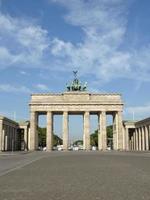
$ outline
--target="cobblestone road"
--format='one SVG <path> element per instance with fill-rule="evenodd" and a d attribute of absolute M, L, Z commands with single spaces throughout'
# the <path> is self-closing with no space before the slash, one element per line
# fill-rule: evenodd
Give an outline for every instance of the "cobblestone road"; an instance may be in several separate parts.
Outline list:
<path fill-rule="evenodd" d="M 0 154 L 0 200 L 150 200 L 150 153 L 146 153 L 104 152 L 54 152 L 50 153 L 42 152 L 33 152 L 35 153 L 23 154 Z"/>

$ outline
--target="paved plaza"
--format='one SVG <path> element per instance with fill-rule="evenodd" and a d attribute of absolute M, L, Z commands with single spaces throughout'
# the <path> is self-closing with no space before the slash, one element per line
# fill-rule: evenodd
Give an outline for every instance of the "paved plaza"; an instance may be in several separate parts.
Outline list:
<path fill-rule="evenodd" d="M 46 152 L 20 153 L 0 153 L 0 200 L 110 200 L 150 200 L 150 152 L 137 152 L 139 153 L 129 152 L 54 152 L 50 153 Z"/>

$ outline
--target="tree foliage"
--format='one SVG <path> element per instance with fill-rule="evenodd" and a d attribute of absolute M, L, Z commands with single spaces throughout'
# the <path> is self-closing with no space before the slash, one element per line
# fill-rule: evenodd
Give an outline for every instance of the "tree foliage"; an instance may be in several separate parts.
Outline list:
<path fill-rule="evenodd" d="M 90 142 L 91 146 L 97 146 L 98 148 L 98 130 L 95 130 L 94 133 L 93 132 L 90 136 Z M 107 138 L 113 138 L 113 129 L 112 125 L 108 126 L 107 127 Z"/>
<path fill-rule="evenodd" d="M 98 146 L 98 130 L 94 130 L 96 131 L 90 135 L 90 142 L 91 146 Z"/>
<path fill-rule="evenodd" d="M 46 146 L 46 128 L 43 128 L 39 127 L 38 130 L 38 140 L 39 146 L 43 146 L 42 147 Z M 98 130 L 95 130 L 94 133 L 93 132 L 90 136 L 90 142 L 91 146 L 98 146 Z M 56 135 L 54 133 L 53 136 L 53 146 L 61 145 L 62 143 L 62 139 Z M 113 129 L 112 125 L 108 126 L 107 127 L 107 138 L 113 138 Z M 83 140 L 78 140 L 74 142 L 75 145 L 79 145 L 80 142 L 81 146 L 83 144 Z"/>
<path fill-rule="evenodd" d="M 46 128 L 44 128 L 38 127 L 38 142 L 39 146 L 45 147 L 46 145 Z M 54 133 L 53 136 L 53 146 L 61 145 L 62 143 L 62 139 L 56 135 Z"/>
<path fill-rule="evenodd" d="M 107 126 L 107 137 L 109 138 L 113 138 L 113 126 L 111 125 L 109 126 Z"/>
<path fill-rule="evenodd" d="M 78 140 L 74 142 L 73 145 L 83 145 L 83 140 Z"/>
<path fill-rule="evenodd" d="M 62 145 L 63 142 L 61 138 L 54 134 L 53 135 L 53 146 Z"/>

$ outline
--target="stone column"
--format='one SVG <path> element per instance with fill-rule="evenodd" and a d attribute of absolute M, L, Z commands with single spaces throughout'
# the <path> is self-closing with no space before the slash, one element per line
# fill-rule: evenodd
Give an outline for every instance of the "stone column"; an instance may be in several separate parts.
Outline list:
<path fill-rule="evenodd" d="M 37 137 L 38 133 L 37 135 L 38 120 L 38 113 L 33 111 L 31 111 L 30 116 L 30 145 L 29 150 L 33 150 L 32 151 L 37 149 L 37 139 L 38 135 Z"/>
<path fill-rule="evenodd" d="M 148 126 L 145 126 L 145 138 L 146 146 L 146 150 L 149 150 L 149 139 Z"/>
<path fill-rule="evenodd" d="M 0 120 L 0 151 L 2 151 L 2 147 L 3 133 L 3 122 L 4 121 Z"/>
<path fill-rule="evenodd" d="M 86 111 L 84 114 L 84 138 L 83 136 L 84 142 L 83 140 L 84 145 L 83 145 L 85 150 L 90 150 L 90 113 Z"/>
<path fill-rule="evenodd" d="M 31 128 L 29 126 L 28 131 L 28 148 L 30 151 L 30 134 L 31 136 L 30 132 Z"/>
<path fill-rule="evenodd" d="M 148 130 L 148 137 L 149 149 L 150 151 L 150 125 L 147 126 Z"/>
<path fill-rule="evenodd" d="M 9 124 L 9 150 L 12 151 L 12 135 L 13 137 L 12 132 L 12 126 L 11 128 Z"/>
<path fill-rule="evenodd" d="M 144 127 L 141 128 L 142 132 L 142 150 L 145 151 L 145 131 Z"/>
<path fill-rule="evenodd" d="M 38 148 L 38 123 L 39 115 L 37 111 L 36 114 L 36 132 L 35 139 L 36 137 L 35 143 L 36 141 L 35 146 L 36 151 Z"/>
<path fill-rule="evenodd" d="M 11 139 L 11 135 L 10 126 L 9 125 L 7 126 L 8 132 L 8 150 L 11 151 L 11 143 L 12 143 Z"/>
<path fill-rule="evenodd" d="M 133 141 L 133 136 L 131 136 L 131 150 L 133 151 L 134 150 Z"/>
<path fill-rule="evenodd" d="M 123 125 L 123 130 L 122 128 L 123 132 L 123 150 L 126 150 L 126 129 Z"/>
<path fill-rule="evenodd" d="M 131 151 L 131 139 L 130 137 L 129 144 L 129 151 Z"/>
<path fill-rule="evenodd" d="M 4 151 L 5 151 L 5 130 L 3 128 L 2 133 L 2 138 L 1 145 L 2 143 L 1 150 Z"/>
<path fill-rule="evenodd" d="M 6 129 L 4 123 L 3 125 L 3 139 L 2 143 L 3 141 L 2 147 L 3 149 L 1 150 L 5 151 L 5 144 L 6 140 L 5 142 L 6 137 L 5 139 L 6 131 Z"/>
<path fill-rule="evenodd" d="M 27 151 L 28 149 L 28 130 L 26 126 L 24 129 L 24 148 L 25 146 L 24 150 Z"/>
<path fill-rule="evenodd" d="M 118 144 L 117 148 L 118 150 L 122 150 L 123 148 L 123 129 L 122 116 L 122 112 L 120 111 L 117 113 L 118 117 L 118 126 L 117 139 L 118 139 L 117 146 Z"/>
<path fill-rule="evenodd" d="M 99 150 L 106 150 L 107 148 L 107 137 L 106 124 L 107 126 L 106 121 L 106 112 L 104 111 L 102 111 L 99 116 L 99 142 L 98 140 L 99 145 L 98 143 Z"/>
<path fill-rule="evenodd" d="M 142 149 L 142 145 L 141 134 L 141 128 L 139 126 L 138 130 L 139 136 L 139 151 L 143 150 Z"/>
<path fill-rule="evenodd" d="M 101 113 L 99 113 L 98 116 L 98 150 L 102 150 L 103 148 L 102 144 L 102 140 L 101 127 L 101 118 L 100 120 L 101 116 Z"/>
<path fill-rule="evenodd" d="M 139 149 L 138 136 L 138 134 L 137 127 L 136 129 L 135 127 L 135 131 L 136 143 L 136 150 L 140 150 Z"/>
<path fill-rule="evenodd" d="M 11 151 L 14 151 L 14 128 L 13 126 L 10 130 L 11 138 Z"/>
<path fill-rule="evenodd" d="M 14 127 L 12 127 L 11 130 L 11 150 L 14 151 Z"/>
<path fill-rule="evenodd" d="M 115 130 L 116 128 L 115 134 L 113 138 L 114 138 L 114 150 L 122 150 L 123 148 L 123 130 L 122 117 L 122 113 L 123 112 L 120 111 L 116 112 L 114 117 L 115 125 Z"/>
<path fill-rule="evenodd" d="M 14 138 L 15 150 L 19 150 L 17 149 L 18 147 L 18 138 L 17 131 L 18 127 L 17 126 L 14 130 Z"/>
<path fill-rule="evenodd" d="M 8 151 L 8 137 L 9 136 L 5 135 L 5 151 Z"/>
<path fill-rule="evenodd" d="M 10 151 L 11 150 L 10 145 L 11 144 L 10 137 L 10 129 L 8 124 L 6 128 L 7 130 L 7 151 Z"/>
<path fill-rule="evenodd" d="M 8 135 L 7 126 L 6 124 L 4 128 L 5 132 L 5 137 L 4 141 L 5 139 L 4 147 L 4 151 L 7 151 L 8 149 Z"/>
<path fill-rule="evenodd" d="M 136 150 L 136 139 L 135 130 L 133 133 L 133 150 Z"/>
<path fill-rule="evenodd" d="M 69 112 L 65 111 L 63 113 L 63 150 L 66 150 L 64 151 L 68 150 L 68 113 Z"/>
<path fill-rule="evenodd" d="M 13 126 L 10 130 L 11 138 L 11 151 L 14 151 L 15 147 L 14 149 L 14 128 Z"/>
<path fill-rule="evenodd" d="M 10 138 L 9 133 L 9 128 L 7 124 L 6 126 L 6 137 L 7 135 L 6 139 L 7 137 L 7 142 L 6 147 L 7 145 L 6 151 L 9 151 L 10 141 L 9 142 Z"/>
<path fill-rule="evenodd" d="M 46 142 L 46 149 L 47 151 L 51 151 L 53 147 L 53 115 L 51 111 L 48 111 L 47 114 L 47 127 Z"/>
<path fill-rule="evenodd" d="M 113 149 L 116 150 L 117 150 L 117 134 L 116 127 L 117 129 L 116 122 L 116 114 L 114 111 L 113 116 Z"/>
<path fill-rule="evenodd" d="M 129 151 L 129 129 L 127 128 L 125 129 L 126 137 L 126 150 Z"/>

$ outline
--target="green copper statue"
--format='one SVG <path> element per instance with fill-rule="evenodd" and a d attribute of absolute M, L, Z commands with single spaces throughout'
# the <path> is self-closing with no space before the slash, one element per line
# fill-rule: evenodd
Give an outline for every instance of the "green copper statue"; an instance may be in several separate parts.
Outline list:
<path fill-rule="evenodd" d="M 87 83 L 84 83 L 83 87 L 81 83 L 78 79 L 77 76 L 78 71 L 73 71 L 74 77 L 74 79 L 71 84 L 68 85 L 67 83 L 66 89 L 67 87 L 67 91 L 86 91 L 87 87 Z"/>

